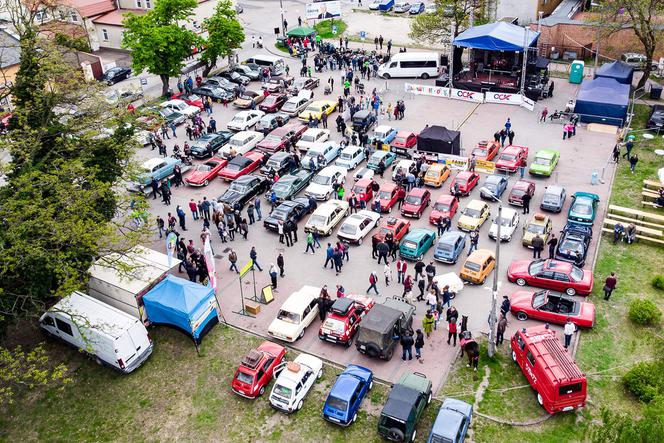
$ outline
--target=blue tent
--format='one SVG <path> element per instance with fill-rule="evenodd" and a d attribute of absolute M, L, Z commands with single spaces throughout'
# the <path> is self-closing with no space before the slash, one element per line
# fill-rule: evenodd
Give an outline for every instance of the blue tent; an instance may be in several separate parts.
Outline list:
<path fill-rule="evenodd" d="M 172 275 L 168 276 L 142 297 L 149 321 L 156 324 L 166 324 L 171 325 L 191 335 L 196 343 L 200 343 L 202 336 L 218 322 L 214 289 Z"/>
<path fill-rule="evenodd" d="M 620 61 L 615 61 L 613 62 L 604 64 L 595 72 L 595 78 L 601 77 L 604 78 L 610 78 L 614 79 L 620 83 L 630 85 L 632 84 L 634 68 Z"/>
<path fill-rule="evenodd" d="M 577 97 L 574 112 L 579 114 L 581 122 L 594 122 L 622 126 L 627 113 L 630 96 L 630 86 L 619 82 L 611 78 L 603 78 L 599 77 L 589 82 L 583 82 Z"/>
<path fill-rule="evenodd" d="M 456 46 L 466 47 L 475 49 L 497 51 L 508 51 L 523 52 L 525 42 L 529 47 L 535 45 L 540 34 L 537 32 L 504 22 L 496 22 L 488 24 L 477 26 L 468 29 L 454 39 L 453 44 Z"/>

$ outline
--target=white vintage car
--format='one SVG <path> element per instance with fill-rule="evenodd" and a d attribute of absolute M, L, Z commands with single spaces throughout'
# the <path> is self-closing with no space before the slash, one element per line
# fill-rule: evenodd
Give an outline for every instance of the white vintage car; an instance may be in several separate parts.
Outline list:
<path fill-rule="evenodd" d="M 364 150 L 361 146 L 349 145 L 344 148 L 341 152 L 339 158 L 335 161 L 335 165 L 341 167 L 351 170 L 355 169 L 365 158 Z"/>
<path fill-rule="evenodd" d="M 200 109 L 196 106 L 190 105 L 184 101 L 179 99 L 174 99 L 163 102 L 159 105 L 163 108 L 167 108 L 189 117 L 193 116 L 200 113 Z"/>
<path fill-rule="evenodd" d="M 348 215 L 349 211 L 349 205 L 347 201 L 337 200 L 330 200 L 319 206 L 309 218 L 304 228 L 305 232 L 316 232 L 321 235 L 326 236 L 330 235 L 335 226 L 341 221 L 344 216 Z"/>
<path fill-rule="evenodd" d="M 354 181 L 357 181 L 365 178 L 367 179 L 371 179 L 374 177 L 375 173 L 373 170 L 366 167 L 364 167 L 355 172 L 353 176 Z"/>
<path fill-rule="evenodd" d="M 326 129 L 308 128 L 302 135 L 300 139 L 296 144 L 296 146 L 302 153 L 306 153 L 309 149 L 314 143 L 320 143 L 328 140 L 330 135 L 330 131 Z"/>
<path fill-rule="evenodd" d="M 321 378 L 323 374 L 323 362 L 318 358 L 308 354 L 301 354 L 292 362 L 288 362 L 282 363 L 275 368 L 275 373 L 280 371 L 270 394 L 269 399 L 271 406 L 284 412 L 291 413 L 300 410 L 303 406 L 304 399 L 312 387 L 316 380 Z"/>
<path fill-rule="evenodd" d="M 519 215 L 517 211 L 511 208 L 502 208 L 502 213 L 500 218 L 501 228 L 500 236 L 502 241 L 510 241 L 519 223 Z M 496 217 L 493 221 L 488 234 L 489 237 L 495 240 L 497 235 L 497 224 L 499 221 Z"/>
<path fill-rule="evenodd" d="M 245 131 L 255 125 L 265 114 L 263 111 L 255 110 L 247 110 L 245 111 L 241 111 L 235 114 L 235 116 L 228 122 L 227 127 L 228 129 L 236 131 Z"/>
<path fill-rule="evenodd" d="M 264 137 L 262 133 L 255 131 L 242 131 L 235 134 L 229 139 L 228 143 L 221 148 L 220 155 L 224 158 L 229 158 L 232 150 L 234 150 L 236 155 L 244 155 L 254 148 Z"/>
<path fill-rule="evenodd" d="M 313 198 L 317 200 L 327 200 L 334 192 L 334 185 L 344 184 L 347 170 L 337 166 L 327 166 L 314 176 L 311 182 L 305 190 L 305 195 Z"/>
<path fill-rule="evenodd" d="M 363 238 L 367 236 L 371 230 L 378 226 L 380 219 L 380 214 L 373 211 L 361 210 L 356 213 L 349 216 L 343 223 L 338 230 L 337 235 L 340 239 L 353 243 L 362 244 Z"/>
<path fill-rule="evenodd" d="M 271 323 L 268 328 L 268 334 L 272 337 L 283 341 L 294 342 L 304 336 L 306 329 L 318 315 L 319 310 L 317 302 L 320 292 L 320 288 L 305 285 L 299 290 L 291 294 L 282 305 L 275 319 Z"/>

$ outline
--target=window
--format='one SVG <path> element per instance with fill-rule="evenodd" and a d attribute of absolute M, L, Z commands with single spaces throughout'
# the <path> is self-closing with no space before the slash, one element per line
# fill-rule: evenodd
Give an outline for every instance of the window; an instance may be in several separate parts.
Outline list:
<path fill-rule="evenodd" d="M 140 9 L 141 8 L 143 8 L 142 1 L 140 0 L 136 0 L 136 7 Z"/>
<path fill-rule="evenodd" d="M 273 363 L 274 359 L 275 358 L 269 358 L 265 363 L 262 368 L 262 370 L 267 372 L 270 366 Z"/>
<path fill-rule="evenodd" d="M 57 328 L 61 331 L 73 337 L 73 333 L 71 325 L 59 319 L 56 319 Z"/>
<path fill-rule="evenodd" d="M 437 66 L 436 61 L 434 60 L 430 60 L 428 61 L 401 61 L 400 63 L 400 67 L 403 68 L 436 68 Z"/>
<path fill-rule="evenodd" d="M 49 326 L 54 327 L 55 325 L 53 318 L 49 316 L 46 316 L 44 319 L 43 324 Z"/>
<path fill-rule="evenodd" d="M 258 371 L 256 376 L 256 380 L 260 380 L 264 377 L 265 373 L 262 369 Z"/>
<path fill-rule="evenodd" d="M 558 272 L 557 271 L 554 275 L 555 280 L 565 282 L 569 282 L 569 278 L 566 274 Z"/>
<path fill-rule="evenodd" d="M 70 12 L 70 17 L 72 22 L 78 22 L 78 17 L 76 12 L 75 11 L 71 11 L 73 12 Z"/>
<path fill-rule="evenodd" d="M 516 338 L 517 343 L 520 349 L 522 350 L 525 348 L 525 344 L 522 338 L 517 333 Z"/>
<path fill-rule="evenodd" d="M 562 386 L 559 389 L 559 395 L 566 395 L 581 391 L 583 386 L 581 382 L 576 383 Z"/>
<path fill-rule="evenodd" d="M 102 28 L 102 32 L 103 40 L 105 41 L 109 41 L 109 39 L 108 30 L 106 28 Z"/>
<path fill-rule="evenodd" d="M 151 9 L 152 8 L 151 1 L 152 0 L 146 0 L 146 7 L 147 9 Z"/>
<path fill-rule="evenodd" d="M 534 367 L 535 365 L 535 361 L 534 357 L 530 351 L 528 351 L 526 355 L 526 358 L 531 365 L 532 366 Z"/>

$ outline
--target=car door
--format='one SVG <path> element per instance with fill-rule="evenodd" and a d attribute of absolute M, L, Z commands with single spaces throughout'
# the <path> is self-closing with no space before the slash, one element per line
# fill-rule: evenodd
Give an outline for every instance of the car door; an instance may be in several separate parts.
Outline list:
<path fill-rule="evenodd" d="M 567 274 L 560 272 L 555 272 L 553 276 L 553 280 L 555 287 L 555 289 L 562 292 L 563 291 L 567 288 L 571 286 L 569 277 Z"/>
<path fill-rule="evenodd" d="M 543 284 L 549 286 L 553 289 L 556 289 L 557 287 L 554 280 L 554 276 L 552 271 L 542 271 L 534 276 L 534 282 L 539 284 Z"/>

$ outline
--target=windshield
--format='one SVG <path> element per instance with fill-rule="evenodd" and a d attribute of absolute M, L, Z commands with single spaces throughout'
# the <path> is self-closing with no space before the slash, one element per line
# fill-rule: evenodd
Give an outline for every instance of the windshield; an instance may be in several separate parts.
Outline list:
<path fill-rule="evenodd" d="M 583 280 L 583 270 L 574 266 L 573 265 L 571 272 L 570 271 L 570 276 L 573 280 L 578 282 L 579 281 Z"/>
<path fill-rule="evenodd" d="M 265 138 L 265 142 L 266 141 L 277 143 L 281 142 L 281 137 L 280 137 L 273 135 L 269 135 Z"/>
<path fill-rule="evenodd" d="M 426 172 L 426 176 L 429 177 L 435 178 L 439 176 L 440 175 L 440 171 L 438 170 L 434 170 L 430 169 Z"/>
<path fill-rule="evenodd" d="M 465 208 L 463 214 L 470 217 L 475 218 L 479 218 L 481 213 L 480 212 L 479 210 L 471 208 Z"/>
<path fill-rule="evenodd" d="M 501 225 L 507 227 L 512 225 L 512 220 L 514 220 L 510 217 L 511 218 L 500 217 L 498 220 L 498 221 Z"/>
<path fill-rule="evenodd" d="M 211 167 L 206 165 L 198 165 L 196 168 L 197 171 L 204 172 L 209 172 L 211 169 Z"/>
<path fill-rule="evenodd" d="M 380 199 L 390 199 L 392 195 L 392 192 L 390 191 L 380 191 L 379 196 Z"/>
<path fill-rule="evenodd" d="M 320 112 L 321 108 L 319 106 L 315 106 L 309 105 L 305 110 L 305 111 L 312 112 Z"/>
<path fill-rule="evenodd" d="M 287 102 L 286 102 L 282 108 L 282 110 L 286 111 L 290 111 L 295 109 L 296 107 L 296 103 L 294 102 L 289 102 L 291 101 Z"/>
<path fill-rule="evenodd" d="M 241 139 L 233 138 L 235 139 L 231 139 L 229 143 L 232 146 L 243 146 L 246 142 L 245 140 Z"/>
<path fill-rule="evenodd" d="M 494 183 L 485 183 L 484 187 L 486 187 L 486 188 L 494 193 L 497 192 L 497 185 Z"/>
<path fill-rule="evenodd" d="M 282 183 L 278 182 L 273 185 L 272 189 L 279 197 L 279 195 L 283 195 L 288 193 L 291 187 L 292 186 L 288 183 Z"/>
<path fill-rule="evenodd" d="M 516 156 L 511 154 L 502 154 L 500 158 L 501 160 L 511 162 L 509 161 L 514 161 L 516 158 Z"/>
<path fill-rule="evenodd" d="M 329 318 L 324 321 L 323 327 L 332 331 L 339 334 L 343 333 L 344 329 L 345 329 L 344 322 L 340 320 L 336 319 Z"/>
<path fill-rule="evenodd" d="M 482 157 L 486 156 L 487 152 L 487 149 L 485 148 L 477 148 L 473 150 L 472 154 L 476 155 L 474 156 Z"/>
<path fill-rule="evenodd" d="M 285 220 L 288 214 L 288 212 L 284 210 L 279 209 L 275 209 L 270 215 L 272 217 L 277 219 L 278 220 Z"/>
<path fill-rule="evenodd" d="M 292 394 L 292 389 L 276 383 L 273 389 L 273 394 L 283 398 L 290 399 Z"/>
<path fill-rule="evenodd" d="M 357 226 L 348 224 L 341 225 L 340 232 L 351 235 L 356 233 L 357 231 Z"/>
<path fill-rule="evenodd" d="M 315 134 L 305 134 L 301 137 L 301 141 L 310 142 L 314 142 L 315 140 Z"/>
<path fill-rule="evenodd" d="M 300 315 L 295 313 L 290 312 L 282 309 L 283 310 L 280 310 L 277 316 L 278 319 L 288 323 L 297 324 L 301 323 L 300 322 Z"/>
<path fill-rule="evenodd" d="M 535 234 L 543 234 L 545 231 L 545 227 L 544 225 L 534 224 L 530 223 L 527 228 L 527 232 Z"/>
<path fill-rule="evenodd" d="M 357 186 L 357 185 L 352 188 L 352 193 L 360 194 L 365 192 L 365 188 L 361 186 Z"/>
<path fill-rule="evenodd" d="M 444 212 L 448 212 L 450 209 L 450 205 L 445 203 L 436 203 L 434 207 L 435 210 Z"/>
<path fill-rule="evenodd" d="M 369 163 L 376 164 L 380 162 L 383 159 L 384 155 L 383 153 L 376 153 L 371 156 Z"/>
<path fill-rule="evenodd" d="M 409 204 L 418 205 L 421 203 L 421 197 L 415 196 L 410 195 L 405 198 L 405 202 Z"/>
<path fill-rule="evenodd" d="M 534 161 L 534 164 L 542 165 L 547 166 L 551 165 L 551 160 L 548 158 L 536 157 Z"/>
<path fill-rule="evenodd" d="M 323 185 L 329 185 L 331 181 L 331 177 L 322 175 L 318 174 L 320 175 L 316 175 L 312 181 L 316 184 Z"/>
<path fill-rule="evenodd" d="M 232 183 L 230 186 L 229 190 L 235 191 L 239 193 L 246 193 L 248 190 L 248 188 L 244 185 L 236 183 Z"/>
<path fill-rule="evenodd" d="M 481 265 L 470 261 L 466 261 L 464 267 L 470 271 L 479 272 L 481 268 Z"/>
<path fill-rule="evenodd" d="M 394 143 L 404 145 L 406 144 L 406 138 L 404 137 L 397 137 L 394 139 Z"/>
<path fill-rule="evenodd" d="M 573 241 L 569 239 L 565 239 L 560 246 L 561 251 L 565 252 L 566 253 L 574 253 L 578 252 L 581 253 L 582 251 L 582 245 L 581 243 L 577 241 Z"/>
<path fill-rule="evenodd" d="M 245 116 L 240 115 L 236 115 L 232 120 L 232 121 L 239 122 L 244 122 L 245 120 Z"/>
<path fill-rule="evenodd" d="M 343 160 L 350 160 L 352 159 L 352 155 L 349 153 L 342 153 L 340 157 Z"/>
<path fill-rule="evenodd" d="M 314 214 L 310 217 L 308 225 L 309 224 L 315 226 L 321 226 L 325 224 L 327 220 L 328 219 L 324 216 L 318 214 Z"/>
<path fill-rule="evenodd" d="M 253 375 L 248 374 L 241 371 L 238 371 L 236 375 L 236 379 L 241 382 L 247 384 L 251 385 L 253 383 L 253 379 L 254 379 Z"/>
<path fill-rule="evenodd" d="M 342 411 L 346 411 L 348 404 L 346 401 L 333 397 L 329 396 L 327 400 L 328 407 L 335 410 Z"/>
<path fill-rule="evenodd" d="M 537 274 L 543 269 L 544 265 L 544 261 L 537 261 L 539 262 L 534 262 L 530 264 L 529 269 L 529 274 L 531 275 L 535 275 Z"/>

